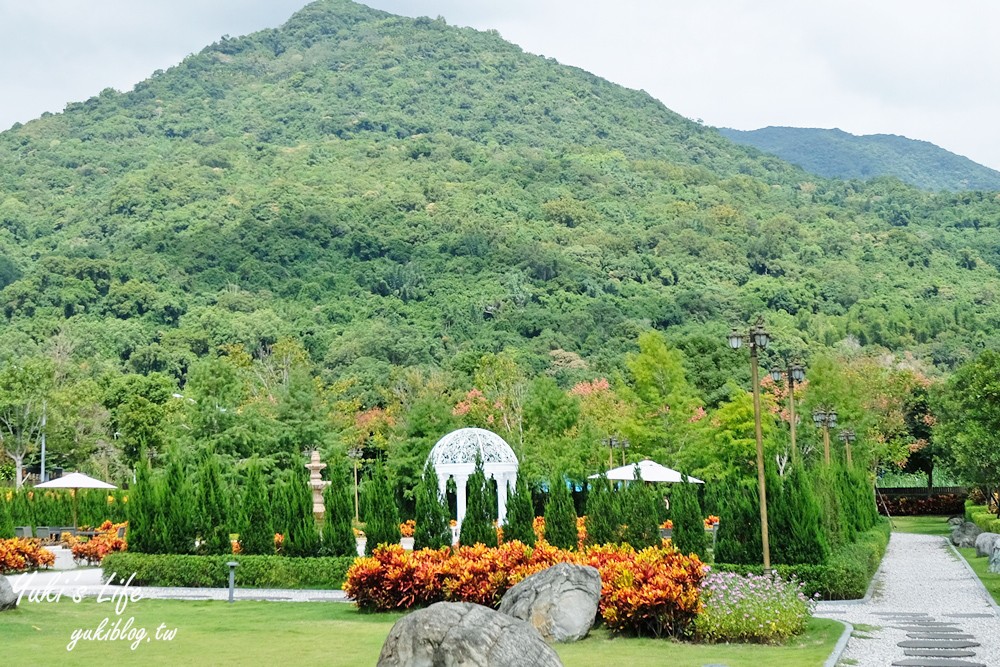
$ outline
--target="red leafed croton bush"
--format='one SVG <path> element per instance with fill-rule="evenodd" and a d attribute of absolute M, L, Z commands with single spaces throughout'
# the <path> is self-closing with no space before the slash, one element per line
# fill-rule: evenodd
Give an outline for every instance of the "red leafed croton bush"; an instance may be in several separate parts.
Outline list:
<path fill-rule="evenodd" d="M 348 572 L 345 590 L 361 609 L 369 611 L 401 610 L 445 600 L 471 602 L 497 608 L 504 592 L 525 577 L 561 562 L 590 565 L 601 571 L 602 592 L 599 610 L 611 632 L 660 636 L 685 634 L 700 610 L 699 589 L 706 568 L 698 558 L 683 555 L 668 545 L 636 551 L 628 545 L 602 545 L 578 551 L 560 550 L 542 541 L 532 548 L 513 540 L 493 549 L 480 544 L 451 549 L 407 551 L 396 545 L 378 547 L 371 557 L 357 559 Z"/>
<path fill-rule="evenodd" d="M 0 539 L 0 575 L 10 574 L 52 566 L 55 561 L 54 553 L 41 547 L 41 541 L 34 538 L 13 538 L 11 539 Z"/>

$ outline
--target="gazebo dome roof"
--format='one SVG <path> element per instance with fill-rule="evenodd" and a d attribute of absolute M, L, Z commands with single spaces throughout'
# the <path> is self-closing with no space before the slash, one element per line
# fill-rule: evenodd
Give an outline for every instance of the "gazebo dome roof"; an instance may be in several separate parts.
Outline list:
<path fill-rule="evenodd" d="M 477 454 L 481 457 L 484 467 L 488 464 L 517 464 L 517 459 L 512 449 L 502 437 L 488 430 L 477 428 L 462 428 L 447 434 L 438 441 L 430 452 L 429 459 L 432 465 L 463 464 L 475 465 Z"/>

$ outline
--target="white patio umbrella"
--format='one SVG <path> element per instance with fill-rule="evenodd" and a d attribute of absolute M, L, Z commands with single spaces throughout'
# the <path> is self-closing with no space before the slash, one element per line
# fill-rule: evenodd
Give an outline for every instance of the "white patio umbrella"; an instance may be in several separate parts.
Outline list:
<path fill-rule="evenodd" d="M 77 506 L 76 489 L 115 489 L 118 487 L 90 477 L 81 473 L 75 472 L 63 476 L 56 479 L 35 485 L 34 489 L 70 489 L 73 500 L 73 524 L 75 529 L 77 526 Z"/>
<path fill-rule="evenodd" d="M 606 475 L 607 479 L 615 481 L 635 481 L 635 470 L 637 466 L 643 482 L 662 482 L 677 483 L 682 482 L 682 473 L 647 459 L 638 463 L 621 466 L 607 471 Z M 688 483 L 704 483 L 702 480 L 687 475 Z M 600 473 L 588 477 L 592 479 L 600 478 Z"/>

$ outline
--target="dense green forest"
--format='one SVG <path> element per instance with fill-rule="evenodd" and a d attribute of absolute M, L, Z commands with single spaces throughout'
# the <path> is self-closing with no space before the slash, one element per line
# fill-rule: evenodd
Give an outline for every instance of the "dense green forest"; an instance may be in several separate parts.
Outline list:
<path fill-rule="evenodd" d="M 744 131 L 722 128 L 719 132 L 733 141 L 775 155 L 812 173 L 829 178 L 869 180 L 881 176 L 892 176 L 912 186 L 930 191 L 1000 190 L 1000 173 L 928 142 L 915 140 L 896 135 L 872 135 L 856 136 L 838 129 L 767 127 L 756 130 Z"/>
<path fill-rule="evenodd" d="M 887 177 L 865 182 L 821 179 L 677 115 L 643 92 L 628 90 L 572 67 L 525 53 L 495 33 L 449 27 L 443 19 L 404 19 L 343 0 L 319 0 L 277 29 L 220 41 L 123 93 L 111 90 L 0 134 L 0 415 L 23 416 L 4 430 L 4 446 L 36 462 L 40 417 L 47 417 L 52 464 L 83 465 L 121 479 L 143 448 L 162 451 L 178 443 L 208 444 L 235 460 L 262 453 L 281 468 L 312 443 L 336 453 L 360 442 L 369 456 L 389 450 L 396 474 L 412 481 L 430 446 L 447 428 L 475 423 L 496 428 L 523 454 L 536 480 L 554 465 L 580 477 L 610 454 L 602 440 L 613 431 L 629 435 L 636 454 L 678 455 L 686 443 L 716 443 L 688 451 L 689 473 L 712 476 L 711 450 L 753 437 L 730 424 L 746 425 L 748 362 L 724 344 L 728 328 L 763 316 L 775 339 L 774 354 L 802 357 L 824 377 L 807 404 L 833 399 L 850 377 L 863 384 L 888 372 L 896 410 L 891 417 L 865 417 L 867 407 L 884 407 L 883 386 L 844 400 L 875 460 L 913 442 L 905 418 L 908 391 L 1000 342 L 1000 202 L 994 192 L 927 193 Z M 707 435 L 694 428 L 706 411 L 721 411 Z"/>

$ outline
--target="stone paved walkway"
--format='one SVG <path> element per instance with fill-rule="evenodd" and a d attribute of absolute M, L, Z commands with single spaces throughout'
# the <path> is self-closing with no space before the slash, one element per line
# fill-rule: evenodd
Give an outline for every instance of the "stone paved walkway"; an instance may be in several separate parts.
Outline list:
<path fill-rule="evenodd" d="M 860 602 L 829 601 L 820 603 L 815 615 L 846 621 L 854 625 L 855 630 L 837 665 L 867 667 L 966 667 L 981 666 L 1000 667 L 1000 617 L 991 599 L 961 557 L 953 551 L 944 537 L 893 533 L 882 565 L 876 576 L 871 599 Z"/>

